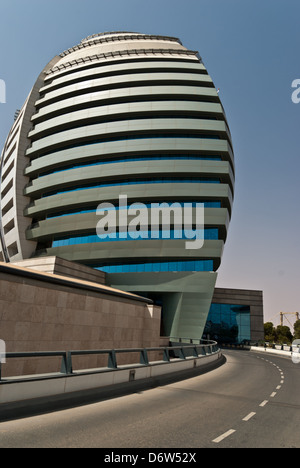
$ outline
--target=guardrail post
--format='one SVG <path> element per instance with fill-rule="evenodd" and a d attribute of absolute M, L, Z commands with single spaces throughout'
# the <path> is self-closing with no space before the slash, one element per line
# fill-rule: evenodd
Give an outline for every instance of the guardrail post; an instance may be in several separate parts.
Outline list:
<path fill-rule="evenodd" d="M 179 358 L 185 360 L 186 358 L 183 348 L 183 347 L 179 349 Z"/>
<path fill-rule="evenodd" d="M 164 349 L 163 352 L 163 361 L 168 362 L 170 362 L 169 350 L 168 349 Z"/>
<path fill-rule="evenodd" d="M 68 375 L 73 373 L 72 364 L 72 358 L 70 350 L 63 355 L 62 360 L 61 369 L 61 373 L 66 374 Z"/>
<path fill-rule="evenodd" d="M 112 350 L 109 352 L 108 363 L 108 368 L 115 369 L 117 369 L 117 365 L 116 354 L 114 350 Z"/>
<path fill-rule="evenodd" d="M 141 349 L 140 356 L 140 364 L 145 365 L 149 365 L 149 363 L 147 351 L 146 349 L 142 350 Z"/>

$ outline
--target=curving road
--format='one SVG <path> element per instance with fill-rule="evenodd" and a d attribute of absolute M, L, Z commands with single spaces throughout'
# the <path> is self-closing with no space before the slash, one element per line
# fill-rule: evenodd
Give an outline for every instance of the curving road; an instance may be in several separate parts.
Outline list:
<path fill-rule="evenodd" d="M 186 449 L 191 448 L 300 448 L 300 365 L 293 364 L 291 359 L 268 354 L 231 350 L 225 350 L 226 364 L 206 374 L 168 385 L 84 406 L 19 420 L 0 423 L 0 448 L 126 448 L 128 453 L 134 448 Z"/>

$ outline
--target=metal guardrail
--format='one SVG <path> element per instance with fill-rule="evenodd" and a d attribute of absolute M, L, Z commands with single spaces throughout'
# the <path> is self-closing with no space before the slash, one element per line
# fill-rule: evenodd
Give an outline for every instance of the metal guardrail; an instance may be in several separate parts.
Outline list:
<path fill-rule="evenodd" d="M 165 347 L 135 348 L 108 349 L 94 350 L 51 351 L 29 352 L 10 352 L 6 353 L 6 360 L 26 358 L 49 357 L 61 357 L 61 367 L 59 375 L 74 375 L 72 357 L 78 356 L 99 355 L 108 355 L 107 366 L 103 368 L 99 368 L 102 372 L 114 370 L 118 370 L 117 355 L 123 353 L 139 353 L 139 363 L 135 363 L 127 364 L 128 367 L 135 367 L 136 365 L 149 366 L 161 361 L 157 361 L 149 362 L 149 352 L 161 352 L 163 362 L 168 363 L 172 362 L 172 359 L 179 359 L 184 360 L 190 357 L 199 357 L 214 354 L 220 350 L 217 342 L 199 339 L 179 338 L 171 337 L 170 341 L 173 345 Z M 0 361 L 0 385 L 8 380 L 2 377 L 2 365 Z M 26 375 L 15 376 L 17 381 L 27 380 Z M 87 374 L 89 369 L 76 371 L 76 375 L 82 373 Z M 51 373 L 47 374 L 43 374 L 44 377 L 48 375 L 50 377 L 54 374 Z M 32 378 L 39 378 L 38 374 L 32 376 Z M 95 372 L 95 370 L 90 370 L 90 372 Z M 13 378 L 9 378 L 10 383 Z M 124 369 L 124 363 L 121 368 Z"/>

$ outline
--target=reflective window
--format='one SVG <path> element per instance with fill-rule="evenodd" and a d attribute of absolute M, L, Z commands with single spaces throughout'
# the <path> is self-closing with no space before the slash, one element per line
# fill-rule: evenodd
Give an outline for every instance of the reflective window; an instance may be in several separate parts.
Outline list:
<path fill-rule="evenodd" d="M 154 262 L 146 263 L 114 265 L 93 267 L 108 273 L 124 273 L 147 272 L 159 272 L 192 271 L 213 271 L 213 260 L 198 260 L 194 261 L 184 261 L 162 262 Z"/>
<path fill-rule="evenodd" d="M 143 157 L 138 157 L 123 158 L 109 159 L 102 161 L 91 161 L 84 163 L 78 164 L 71 164 L 61 167 L 58 169 L 54 169 L 40 173 L 38 177 L 44 177 L 44 176 L 68 170 L 101 165 L 126 162 L 141 161 L 167 160 L 169 161 L 174 160 L 203 160 L 220 161 L 223 159 L 219 156 L 209 156 L 201 155 L 203 156 L 183 155 L 176 155 L 167 154 L 163 155 L 158 155 Z"/>
<path fill-rule="evenodd" d="M 109 235 L 100 238 L 97 234 L 89 235 L 84 235 L 69 237 L 55 237 L 51 247 L 58 247 L 82 244 L 103 242 L 122 241 L 137 240 L 141 239 L 145 240 L 158 239 L 183 239 L 190 240 L 194 238 L 199 239 L 218 240 L 218 228 L 207 228 L 195 231 L 189 230 L 172 230 L 148 231 L 126 232 L 121 233 L 117 232 L 110 233 Z"/>
<path fill-rule="evenodd" d="M 221 179 L 215 178 L 207 178 L 203 177 L 199 178 L 174 178 L 170 177 L 154 178 L 149 179 L 127 179 L 108 183 L 96 184 L 91 184 L 77 185 L 75 186 L 44 193 L 42 197 L 46 197 L 58 194 L 76 191 L 97 188 L 115 186 L 132 185 L 145 184 L 168 183 L 173 183 L 171 182 L 180 183 L 210 183 L 219 184 Z"/>
<path fill-rule="evenodd" d="M 79 211 L 75 209 L 72 210 L 60 211 L 56 213 L 49 214 L 48 213 L 47 218 L 53 218 L 71 215 L 75 215 L 89 213 L 96 213 L 97 209 L 98 208 L 94 208 L 90 209 L 84 209 Z M 198 204 L 200 203 L 204 205 L 204 208 L 221 208 L 221 201 L 210 201 L 188 202 L 182 202 L 172 201 L 172 203 L 179 203 L 184 208 L 184 204 L 188 203 L 192 205 L 192 207 L 196 207 L 197 202 Z M 116 205 L 114 209 L 118 210 L 121 209 L 125 209 L 129 210 L 130 206 L 130 205 L 120 207 L 120 206 Z M 148 208 L 151 208 L 151 203 L 147 203 L 144 205 Z"/>
<path fill-rule="evenodd" d="M 179 138 L 184 139 L 199 139 L 201 140 L 206 139 L 210 139 L 219 140 L 222 138 L 218 135 L 211 134 L 181 133 L 177 134 L 173 133 L 160 133 L 156 134 L 146 133 L 137 135 L 133 134 L 129 134 L 121 136 L 116 136 L 104 137 L 93 140 L 83 144 L 82 143 L 68 145 L 64 145 L 63 150 L 68 149 L 87 146 L 104 143 L 118 141 L 132 140 L 149 139 L 167 139 L 165 138 L 175 139 Z M 38 156 L 39 158 L 48 154 L 53 154 L 62 150 L 62 147 L 58 149 L 52 149 L 51 152 L 40 152 Z"/>
<path fill-rule="evenodd" d="M 236 305 L 212 303 L 204 331 L 204 337 L 209 337 L 219 342 L 220 344 L 225 343 L 241 343 L 246 341 L 250 341 L 251 337 L 250 312 L 250 306 L 246 305 Z"/>

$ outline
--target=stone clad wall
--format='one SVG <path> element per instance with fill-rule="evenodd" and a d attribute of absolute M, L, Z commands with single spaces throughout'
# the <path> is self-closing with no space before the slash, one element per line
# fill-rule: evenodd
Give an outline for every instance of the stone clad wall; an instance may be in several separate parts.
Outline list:
<path fill-rule="evenodd" d="M 42 273 L 0 263 L 0 339 L 5 341 L 7 352 L 42 351 L 55 351 L 152 347 L 159 347 L 161 310 L 147 300 L 103 285 Z M 2 375 L 20 375 L 60 371 L 60 359 L 35 358 L 30 360 L 10 359 L 2 367 Z M 106 360 L 95 357 L 84 358 L 78 357 L 73 361 L 77 368 L 94 367 L 105 365 Z M 118 363 L 128 358 L 120 354 Z"/>
<path fill-rule="evenodd" d="M 46 273 L 50 273 L 55 275 L 64 276 L 71 278 L 81 279 L 85 281 L 89 281 L 94 282 L 98 284 L 106 284 L 106 276 L 104 272 L 99 270 L 95 269 L 73 262 L 68 261 L 62 258 L 54 256 L 44 257 L 22 260 L 23 261 L 14 262 L 14 265 L 25 268 L 35 270 Z"/>

